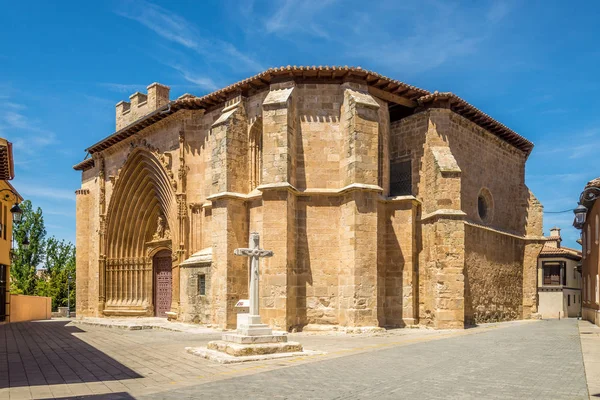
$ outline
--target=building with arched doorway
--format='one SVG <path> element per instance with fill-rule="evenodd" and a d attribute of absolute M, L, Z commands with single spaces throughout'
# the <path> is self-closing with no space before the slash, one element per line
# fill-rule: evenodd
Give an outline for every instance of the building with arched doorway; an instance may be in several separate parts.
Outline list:
<path fill-rule="evenodd" d="M 275 256 L 261 262 L 260 306 L 262 319 L 274 327 L 288 329 L 327 325 L 356 326 L 402 326 L 420 324 L 441 328 L 461 327 L 479 322 L 528 318 L 537 311 L 536 259 L 544 241 L 542 234 L 542 207 L 524 184 L 525 164 L 533 144 L 452 93 L 429 92 L 360 68 L 289 67 L 272 69 L 202 97 L 186 94 L 171 102 L 168 87 L 155 83 L 116 106 L 116 132 L 86 149 L 90 156 L 73 168 L 82 172 L 82 186 L 77 192 L 77 316 L 165 316 L 173 319 L 230 327 L 236 323 L 234 304 L 248 296 L 248 260 L 233 254 L 234 249 L 247 246 L 250 231 L 260 232 L 262 247 L 274 251 Z"/>

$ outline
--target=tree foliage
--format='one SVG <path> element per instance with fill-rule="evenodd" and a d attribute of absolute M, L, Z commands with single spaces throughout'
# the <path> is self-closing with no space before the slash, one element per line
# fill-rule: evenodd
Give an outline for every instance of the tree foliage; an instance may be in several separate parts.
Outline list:
<path fill-rule="evenodd" d="M 44 258 L 46 229 L 45 229 L 42 211 L 39 207 L 34 211 L 31 201 L 25 200 L 19 205 L 23 212 L 22 222 L 13 224 L 13 238 L 17 245 L 13 250 L 14 254 L 11 266 L 11 292 L 19 294 L 23 294 L 30 295 L 34 294 L 36 286 L 36 269 L 42 262 Z M 30 244 L 26 250 L 23 246 L 23 242 L 26 236 Z"/>
<path fill-rule="evenodd" d="M 45 271 L 37 281 L 36 295 L 52 297 L 52 309 L 69 305 L 75 305 L 75 248 L 73 244 L 63 240 L 59 241 L 55 237 L 51 237 L 46 241 L 45 252 Z M 67 300 L 68 295 L 70 302 Z"/>
<path fill-rule="evenodd" d="M 16 243 L 11 268 L 11 292 L 18 294 L 46 296 L 51 297 L 53 310 L 68 304 L 67 298 L 69 293 L 71 307 L 75 306 L 75 247 L 72 243 L 52 237 L 45 239 L 46 233 L 42 211 L 39 207 L 34 211 L 30 200 L 26 200 L 19 205 L 23 212 L 22 222 L 13 225 L 13 237 Z M 28 249 L 24 249 L 22 243 L 27 236 L 30 244 Z M 41 265 L 45 266 L 44 272 L 39 275 L 35 272 Z"/>

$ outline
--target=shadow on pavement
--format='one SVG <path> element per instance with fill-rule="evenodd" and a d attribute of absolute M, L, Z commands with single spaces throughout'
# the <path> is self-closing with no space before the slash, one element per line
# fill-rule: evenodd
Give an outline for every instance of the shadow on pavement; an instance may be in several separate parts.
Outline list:
<path fill-rule="evenodd" d="M 90 345 L 76 337 L 73 333 L 86 332 L 74 326 L 66 326 L 70 321 L 53 321 L 22 322 L 0 325 L 0 388 L 89 382 L 108 381 L 141 378 L 142 376 Z M 89 396 L 84 398 L 101 398 L 94 396 Z"/>
<path fill-rule="evenodd" d="M 39 400 L 48 400 L 52 399 L 57 400 L 77 400 L 81 399 L 82 400 L 92 399 L 115 400 L 125 400 L 136 399 L 129 394 L 130 393 L 122 392 L 117 393 L 101 394 L 91 395 L 87 395 L 67 397 L 63 397 L 57 398 L 53 397 Z"/>

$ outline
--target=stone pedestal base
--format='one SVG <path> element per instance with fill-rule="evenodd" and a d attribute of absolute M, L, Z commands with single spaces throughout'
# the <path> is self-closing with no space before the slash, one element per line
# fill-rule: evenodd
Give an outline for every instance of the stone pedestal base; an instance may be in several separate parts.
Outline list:
<path fill-rule="evenodd" d="M 300 352 L 303 350 L 301 344 L 297 342 L 287 342 L 287 341 L 275 343 L 236 343 L 222 340 L 209 342 L 207 348 L 210 350 L 214 350 L 225 353 L 232 356 L 238 357 L 279 353 Z"/>
<path fill-rule="evenodd" d="M 287 336 L 284 334 L 260 335 L 261 336 L 251 336 L 240 334 L 232 333 L 222 334 L 222 340 L 227 342 L 231 342 L 241 344 L 246 344 L 269 343 L 282 343 L 287 342 Z"/>
<path fill-rule="evenodd" d="M 238 328 L 237 331 L 240 335 L 249 336 L 267 336 L 272 335 L 272 329 L 268 325 L 264 324 L 251 324 L 249 325 L 243 325 Z"/>

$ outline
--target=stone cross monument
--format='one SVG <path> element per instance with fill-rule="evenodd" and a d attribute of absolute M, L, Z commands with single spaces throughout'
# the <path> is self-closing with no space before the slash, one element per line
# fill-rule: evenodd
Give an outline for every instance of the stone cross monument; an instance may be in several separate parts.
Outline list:
<path fill-rule="evenodd" d="M 259 248 L 259 234 L 256 232 L 251 232 L 250 239 L 249 248 L 239 248 L 234 250 L 234 254 L 238 256 L 245 256 L 250 257 L 251 262 L 250 279 L 250 301 L 249 314 L 246 321 L 241 324 L 237 329 L 240 334 L 251 336 L 262 335 L 272 335 L 272 330 L 265 324 L 261 324 L 259 310 L 259 259 L 263 257 L 269 257 L 273 256 L 273 252 Z"/>

